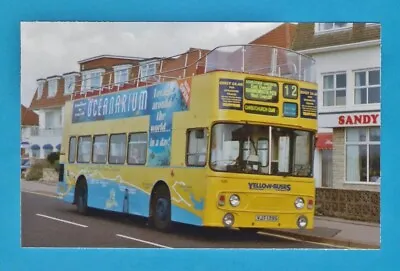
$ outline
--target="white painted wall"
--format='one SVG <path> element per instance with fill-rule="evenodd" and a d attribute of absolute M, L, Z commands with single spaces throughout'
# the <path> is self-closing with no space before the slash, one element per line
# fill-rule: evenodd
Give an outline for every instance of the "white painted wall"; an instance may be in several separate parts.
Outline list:
<path fill-rule="evenodd" d="M 28 140 L 31 146 L 35 144 L 39 145 L 41 147 L 46 144 L 50 144 L 54 147 L 53 151 L 57 151 L 56 145 L 61 144 L 62 136 L 62 130 L 64 118 L 63 115 L 64 111 L 64 107 L 58 107 L 60 108 L 42 109 L 35 111 L 39 116 L 39 129 L 35 135 L 31 133 Z M 44 150 L 40 148 L 40 158 L 44 158 Z M 50 118 L 48 117 L 46 118 L 46 113 L 49 112 L 53 113 Z M 29 150 L 30 156 L 32 155 L 32 150 Z M 27 136 L 28 131 L 26 131 L 24 135 Z M 46 119 L 47 119 L 48 123 L 46 123 Z"/>
<path fill-rule="evenodd" d="M 328 52 L 319 53 L 311 55 L 316 61 L 315 67 L 317 75 L 317 83 L 319 87 L 318 106 L 319 112 L 332 112 L 353 111 L 357 110 L 361 111 L 366 110 L 380 110 L 380 104 L 368 105 L 354 105 L 354 71 L 364 69 L 377 68 L 381 67 L 381 61 L 380 46 L 370 46 L 372 47 L 367 47 L 348 50 Z M 323 97 L 322 93 L 323 81 L 323 74 L 332 72 L 346 72 L 347 81 L 346 92 L 346 106 L 337 106 L 323 107 Z"/>

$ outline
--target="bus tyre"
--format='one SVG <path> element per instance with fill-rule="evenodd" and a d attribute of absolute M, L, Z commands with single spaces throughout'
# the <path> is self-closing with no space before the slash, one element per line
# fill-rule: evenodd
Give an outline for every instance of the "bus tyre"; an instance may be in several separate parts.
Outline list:
<path fill-rule="evenodd" d="M 82 214 L 83 215 L 87 215 L 88 213 L 88 207 L 87 203 L 88 195 L 88 191 L 86 181 L 83 180 L 83 181 L 78 182 L 78 184 L 76 188 L 76 204 L 78 213 Z"/>
<path fill-rule="evenodd" d="M 170 194 L 168 189 L 166 185 L 162 185 L 157 187 L 153 195 L 152 208 L 152 223 L 156 229 L 161 231 L 168 232 L 171 228 L 171 203 Z"/>

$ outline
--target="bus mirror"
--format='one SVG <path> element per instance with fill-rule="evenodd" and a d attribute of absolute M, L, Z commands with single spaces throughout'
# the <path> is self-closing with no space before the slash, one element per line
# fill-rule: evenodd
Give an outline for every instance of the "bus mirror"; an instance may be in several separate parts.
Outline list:
<path fill-rule="evenodd" d="M 196 139 L 203 139 L 205 137 L 204 130 L 197 130 L 196 129 L 195 134 Z"/>

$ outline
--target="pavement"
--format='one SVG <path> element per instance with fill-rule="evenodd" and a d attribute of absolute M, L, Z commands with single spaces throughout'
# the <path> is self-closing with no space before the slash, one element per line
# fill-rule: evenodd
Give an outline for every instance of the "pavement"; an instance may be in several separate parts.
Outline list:
<path fill-rule="evenodd" d="M 139 236 L 149 236 L 148 239 L 155 240 L 163 239 L 165 244 L 170 244 L 171 247 L 184 247 L 189 240 L 188 247 L 279 247 L 302 248 L 306 247 L 323 248 L 345 248 L 376 249 L 380 249 L 380 224 L 346 220 L 336 218 L 316 216 L 313 230 L 267 230 L 260 232 L 256 240 L 237 243 L 236 236 L 232 242 L 228 241 L 233 235 L 228 238 L 217 230 L 209 232 L 201 230 L 194 230 L 196 237 L 200 233 L 206 236 L 212 235 L 211 243 L 194 237 L 182 236 L 174 236 L 173 241 L 164 236 L 158 236 L 162 233 L 154 232 L 141 232 Z M 41 213 L 45 212 L 44 216 L 35 215 L 28 224 L 35 224 L 44 219 L 47 214 L 52 214 L 56 217 L 66 217 L 73 221 L 81 221 L 88 224 L 94 223 L 98 224 L 107 223 L 107 221 L 100 222 L 100 216 L 95 216 L 96 221 L 92 221 L 93 217 L 83 217 L 74 213 L 74 206 L 64 203 L 56 199 L 56 183 L 42 183 L 34 181 L 29 181 L 21 180 L 21 191 L 30 193 L 22 193 L 23 217 L 24 222 L 24 212 L 34 212 Z M 115 236 L 109 240 L 110 244 L 119 245 L 122 247 L 131 246 L 133 241 L 141 245 L 138 247 L 147 247 L 143 244 L 152 247 L 156 245 L 143 242 L 137 241 L 138 237 L 138 233 L 131 233 L 125 237 L 117 236 L 118 242 L 115 243 Z M 106 242 L 102 236 L 103 243 L 99 244 L 95 242 L 91 245 L 90 242 L 85 243 L 86 238 L 84 236 L 75 240 L 83 246 L 108 246 Z M 27 245 L 33 245 L 46 246 L 44 239 L 38 237 L 37 241 L 32 243 L 32 238 L 28 238 Z M 141 231 L 151 231 L 151 229 L 143 228 L 146 223 L 142 221 L 138 224 Z M 126 217 L 122 215 L 111 214 L 112 217 L 117 216 L 117 224 L 121 217 L 125 222 Z M 219 242 L 213 243 L 215 232 L 218 237 L 224 239 Z M 61 246 L 68 246 L 70 239 L 66 238 L 65 242 L 60 242 Z M 182 226 L 186 229 L 180 229 L 179 233 L 187 231 L 190 227 Z M 40 226 L 41 231 L 45 230 L 46 226 Z M 51 200 L 51 204 L 44 203 Z M 68 236 L 79 236 L 77 235 L 70 235 L 68 232 Z M 110 224 L 116 221 L 108 221 Z M 116 225 L 108 225 L 112 228 Z M 103 231 L 95 229 L 100 233 Z M 50 238 L 49 241 L 54 240 L 54 238 Z M 102 230 L 107 232 L 107 228 Z M 121 233 L 126 229 L 121 229 Z M 181 241 L 182 238 L 187 241 Z M 26 216 L 31 217 L 28 213 Z M 32 201 L 32 203 L 26 203 Z"/>

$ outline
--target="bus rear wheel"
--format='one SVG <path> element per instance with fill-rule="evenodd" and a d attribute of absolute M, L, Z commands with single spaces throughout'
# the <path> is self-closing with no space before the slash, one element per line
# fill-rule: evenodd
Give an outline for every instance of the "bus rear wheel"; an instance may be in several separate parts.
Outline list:
<path fill-rule="evenodd" d="M 76 189 L 76 205 L 78 213 L 85 215 L 88 213 L 88 204 L 87 206 L 88 192 L 87 185 L 85 180 L 82 180 L 78 182 Z"/>
<path fill-rule="evenodd" d="M 152 198 L 152 218 L 151 216 L 152 223 L 156 229 L 165 232 L 170 230 L 172 226 L 171 215 L 171 203 L 170 194 L 168 189 L 165 185 L 161 185 L 156 187 Z"/>

